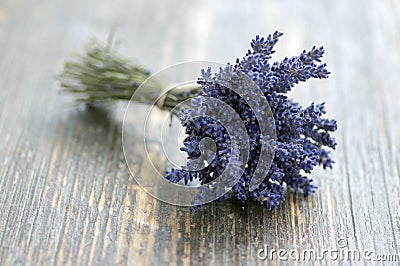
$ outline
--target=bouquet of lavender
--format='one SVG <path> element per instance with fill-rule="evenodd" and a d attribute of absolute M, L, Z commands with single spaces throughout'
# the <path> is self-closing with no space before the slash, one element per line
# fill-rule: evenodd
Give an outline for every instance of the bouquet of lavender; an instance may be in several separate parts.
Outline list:
<path fill-rule="evenodd" d="M 274 47 L 282 33 L 277 32 L 265 38 L 257 36 L 251 43 L 251 48 L 241 60 L 237 59 L 235 66 L 230 64 L 213 74 L 211 69 L 202 70 L 197 86 L 189 87 L 177 87 L 168 91 L 157 105 L 162 110 L 172 111 L 180 120 L 187 135 L 181 150 L 187 153 L 187 165 L 169 170 L 164 178 L 172 183 L 180 182 L 186 184 L 197 179 L 203 186 L 192 201 L 195 209 L 205 203 L 209 198 L 216 199 L 234 197 L 243 202 L 250 199 L 266 206 L 269 210 L 277 207 L 284 197 L 286 187 L 303 192 L 305 196 L 316 190 L 309 175 L 315 167 L 332 168 L 333 161 L 330 155 L 329 149 L 335 149 L 336 143 L 330 134 L 337 129 L 336 121 L 322 117 L 326 112 L 324 104 L 312 104 L 305 109 L 286 95 L 296 83 L 313 78 L 327 78 L 329 73 L 321 59 L 324 53 L 323 47 L 318 48 L 314 47 L 309 51 L 304 51 L 298 56 L 286 58 L 279 62 L 270 63 Z M 79 62 L 67 63 L 59 78 L 62 86 L 65 90 L 80 95 L 79 100 L 89 104 L 100 101 L 106 101 L 118 99 L 129 100 L 139 87 L 151 74 L 144 69 L 131 64 L 117 55 L 108 47 L 92 46 Z M 231 128 L 218 119 L 205 115 L 214 111 L 219 102 L 228 106 L 230 111 L 218 115 L 229 120 L 239 120 L 243 127 Z M 147 84 L 144 97 L 134 97 L 142 103 L 149 103 L 157 99 L 162 90 L 162 84 L 153 81 L 152 85 Z M 211 154 L 204 144 L 204 139 L 212 139 L 214 144 Z M 191 105 L 183 107 L 176 111 L 175 107 L 186 100 L 192 98 Z M 232 129 L 242 132 L 240 137 L 232 136 Z M 220 101 L 204 101 L 204 97 Z M 260 93 L 248 89 L 254 86 Z M 240 151 L 245 146 L 246 154 Z M 203 159 L 208 162 L 203 165 Z"/>

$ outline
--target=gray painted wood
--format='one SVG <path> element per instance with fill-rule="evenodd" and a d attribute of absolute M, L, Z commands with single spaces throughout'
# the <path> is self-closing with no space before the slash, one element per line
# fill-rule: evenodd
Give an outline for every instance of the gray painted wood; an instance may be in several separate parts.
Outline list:
<path fill-rule="evenodd" d="M 0 2 L 0 259 L 2 265 L 27 264 L 175 265 L 248 264 L 280 263 L 276 258 L 272 262 L 257 259 L 257 251 L 265 245 L 272 249 L 320 250 L 336 248 L 338 239 L 345 239 L 348 249 L 372 250 L 379 254 L 400 254 L 400 134 L 399 130 L 400 6 L 399 1 L 345 0 L 292 2 L 288 1 L 112 1 L 45 1 L 4 0 Z M 315 171 L 312 175 L 320 189 L 310 197 L 289 193 L 285 202 L 275 211 L 269 212 L 254 204 L 241 205 L 230 202 L 218 205 L 210 204 L 192 215 L 186 208 L 161 203 L 141 190 L 130 176 L 124 161 L 121 144 L 121 125 L 125 104 L 115 105 L 111 110 L 94 112 L 70 107 L 71 97 L 57 94 L 57 85 L 53 78 L 70 52 L 80 49 L 92 34 L 104 40 L 114 24 L 117 30 L 116 35 L 122 41 L 121 52 L 156 70 L 181 61 L 200 59 L 230 62 L 243 55 L 251 38 L 258 34 L 265 35 L 278 29 L 286 33 L 278 46 L 277 58 L 298 53 L 314 44 L 326 46 L 326 60 L 332 73 L 330 80 L 314 81 L 300 86 L 291 94 L 303 103 L 326 101 L 330 116 L 338 119 L 339 129 L 336 135 L 339 145 L 334 155 L 337 163 L 332 171 Z M 147 172 L 144 165 L 134 170 L 142 173 Z M 341 262 L 325 260 L 329 265 Z"/>

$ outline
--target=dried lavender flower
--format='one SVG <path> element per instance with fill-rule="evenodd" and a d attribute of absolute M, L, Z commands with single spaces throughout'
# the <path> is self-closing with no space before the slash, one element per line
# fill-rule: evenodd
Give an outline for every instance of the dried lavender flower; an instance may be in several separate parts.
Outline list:
<path fill-rule="evenodd" d="M 325 64 L 320 62 L 324 52 L 323 47 L 318 48 L 314 47 L 309 51 L 304 51 L 298 56 L 286 58 L 279 62 L 270 63 L 271 56 L 274 52 L 274 47 L 282 33 L 276 32 L 266 38 L 257 36 L 251 43 L 251 48 L 242 60 L 237 60 L 234 66 L 229 65 L 213 76 L 210 69 L 203 71 L 198 83 L 202 86 L 200 96 L 214 97 L 230 105 L 238 113 L 246 127 L 249 136 L 250 152 L 246 168 L 239 180 L 225 196 L 225 198 L 235 197 L 240 201 L 244 202 L 250 199 L 265 205 L 270 210 L 278 206 L 284 199 L 285 186 L 302 191 L 306 196 L 314 191 L 316 187 L 312 183 L 312 179 L 306 176 L 317 166 L 321 165 L 324 169 L 332 167 L 333 161 L 330 156 L 329 149 L 335 149 L 336 143 L 330 134 L 338 128 L 335 120 L 322 118 L 326 112 L 324 103 L 311 105 L 304 108 L 285 95 L 297 83 L 313 78 L 327 78 L 329 74 Z M 172 182 L 178 182 L 182 180 L 186 183 L 195 179 L 199 179 L 202 185 L 213 181 L 223 170 L 231 154 L 230 148 L 230 138 L 223 126 L 213 119 L 205 117 L 199 117 L 193 120 L 188 120 L 185 114 L 187 110 L 183 109 L 180 114 L 181 122 L 186 130 L 187 137 L 181 150 L 186 152 L 188 160 L 199 157 L 200 153 L 199 147 L 201 139 L 208 138 L 215 138 L 218 150 L 217 157 L 206 167 L 198 171 L 190 171 L 186 165 L 180 169 L 172 169 L 167 172 L 166 178 Z M 232 91 L 221 85 L 221 77 L 229 78 L 229 73 L 234 73 L 239 71 L 249 76 L 261 89 L 271 108 L 275 122 L 277 138 L 275 142 L 275 154 L 270 169 L 264 172 L 265 178 L 256 189 L 250 189 L 250 182 L 256 168 L 260 154 L 260 129 L 256 118 L 244 99 L 239 97 Z M 205 196 L 199 193 L 199 197 Z"/>
<path fill-rule="evenodd" d="M 157 106 L 178 116 L 187 136 L 181 149 L 187 154 L 187 164 L 178 169 L 173 168 L 166 172 L 165 178 L 172 183 L 180 182 L 186 184 L 196 179 L 203 185 L 209 183 L 213 190 L 201 190 L 193 200 L 194 210 L 201 206 L 206 198 L 214 198 L 206 193 L 224 194 L 224 198 L 236 198 L 242 202 L 249 200 L 257 201 L 269 210 L 276 208 L 284 199 L 286 187 L 307 195 L 315 191 L 316 187 L 309 176 L 315 167 L 332 168 L 333 161 L 329 152 L 337 146 L 335 140 L 331 135 L 337 128 L 337 121 L 323 117 L 326 112 L 324 103 L 313 104 L 305 108 L 285 95 L 298 83 L 306 81 L 311 78 L 325 79 L 330 75 L 325 63 L 320 63 L 324 53 L 323 47 L 313 47 L 308 51 L 304 51 L 299 55 L 276 62 L 270 62 L 274 47 L 282 33 L 277 32 L 265 38 L 257 36 L 251 43 L 251 48 L 241 60 L 237 59 L 235 65 L 229 64 L 214 75 L 210 69 L 202 70 L 196 87 L 175 87 L 165 93 L 162 103 L 158 102 Z M 141 84 L 150 77 L 150 73 L 142 67 L 133 64 L 116 54 L 111 47 L 92 42 L 84 55 L 78 55 L 78 61 L 66 63 L 63 71 L 58 77 L 64 90 L 78 95 L 77 100 L 88 104 L 118 100 L 129 100 Z M 231 144 L 236 141 L 222 122 L 208 116 L 195 116 L 199 108 L 213 108 L 213 106 L 202 103 L 199 97 L 208 97 L 216 99 L 230 106 L 239 117 L 247 134 L 249 152 L 245 159 L 233 161 L 233 172 L 236 168 L 240 174 L 239 179 L 225 180 L 219 184 L 214 183 L 216 179 L 239 154 L 237 149 Z M 245 98 L 223 85 L 238 79 L 238 74 L 247 76 L 259 89 L 267 101 L 273 116 L 275 133 L 270 143 L 266 143 L 261 124 L 255 113 L 266 113 L 259 107 L 252 109 Z M 142 103 L 152 103 L 162 94 L 163 84 L 151 79 L 152 84 L 146 84 L 146 89 L 141 96 L 134 98 Z M 274 152 L 268 167 L 258 167 L 264 145 L 269 146 Z M 214 140 L 216 152 L 210 157 L 207 151 L 201 149 L 203 140 L 208 138 Z M 210 164 L 198 170 L 196 160 L 205 156 Z M 262 177 L 255 188 L 252 184 L 252 178 L 257 171 L 261 171 Z M 175 107 L 191 98 L 191 107 L 184 107 L 177 111 Z"/>

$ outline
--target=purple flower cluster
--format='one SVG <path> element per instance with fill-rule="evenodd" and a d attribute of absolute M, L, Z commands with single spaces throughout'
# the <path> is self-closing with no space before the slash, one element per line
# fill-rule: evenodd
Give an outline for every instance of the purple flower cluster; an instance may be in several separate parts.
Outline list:
<path fill-rule="evenodd" d="M 248 134 L 249 148 L 248 159 L 245 163 L 244 171 L 237 182 L 229 192 L 225 194 L 225 198 L 235 197 L 242 202 L 251 199 L 265 205 L 268 210 L 273 209 L 284 199 L 285 187 L 289 187 L 296 191 L 302 191 L 306 196 L 317 188 L 312 183 L 312 179 L 306 176 L 319 164 L 324 168 L 332 168 L 333 161 L 330 156 L 329 149 L 335 149 L 336 143 L 330 134 L 337 129 L 336 121 L 322 117 L 326 112 L 324 103 L 311 105 L 304 108 L 289 98 L 286 94 L 297 83 L 313 78 L 327 78 L 330 73 L 326 70 L 326 64 L 320 62 L 324 52 L 323 47 L 318 48 L 314 47 L 309 51 L 304 51 L 298 56 L 286 58 L 279 62 L 270 63 L 271 56 L 274 52 L 274 47 L 282 33 L 276 32 L 266 38 L 256 37 L 251 43 L 251 48 L 242 60 L 237 60 L 235 66 L 229 65 L 213 76 L 210 69 L 202 72 L 202 77 L 197 81 L 202 87 L 200 95 L 215 98 L 229 105 L 240 117 Z M 187 136 L 181 149 L 187 153 L 189 162 L 201 156 L 203 152 L 200 143 L 203 138 L 210 138 L 214 140 L 216 150 L 211 162 L 201 170 L 192 171 L 189 163 L 181 169 L 170 169 L 165 178 L 172 182 L 178 182 L 182 180 L 186 183 L 198 179 L 202 185 L 211 182 L 222 173 L 232 155 L 231 138 L 223 124 L 211 117 L 196 117 L 189 120 L 188 110 L 181 110 L 180 115 L 181 122 L 185 129 Z M 245 74 L 259 87 L 270 105 L 275 123 L 276 137 L 273 146 L 275 153 L 269 169 L 264 169 L 264 180 L 254 189 L 250 187 L 250 182 L 259 161 L 261 150 L 261 135 L 259 122 L 244 98 L 222 85 L 221 80 L 229 76 L 232 80 L 235 71 Z M 201 192 L 199 197 L 201 202 Z"/>

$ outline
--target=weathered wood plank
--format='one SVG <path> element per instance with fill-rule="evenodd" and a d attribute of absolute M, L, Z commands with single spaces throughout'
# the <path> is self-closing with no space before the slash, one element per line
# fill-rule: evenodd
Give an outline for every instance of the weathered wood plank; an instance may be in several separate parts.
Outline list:
<path fill-rule="evenodd" d="M 346 249 L 372 250 L 379 254 L 400 254 L 400 131 L 399 78 L 400 56 L 400 4 L 396 1 L 335 1 L 291 3 L 284 1 L 201 1 L 114 1 L 72 1 L 66 2 L 9 0 L 0 2 L 0 258 L 0 264 L 108 264 L 154 265 L 265 264 L 257 258 L 258 248 L 297 250 L 315 249 L 317 253 L 324 249 L 336 248 L 338 239 L 345 239 Z M 286 34 L 278 47 L 277 57 L 298 53 L 304 48 L 317 44 L 325 46 L 332 76 L 329 80 L 312 82 L 298 87 L 292 94 L 303 103 L 326 101 L 330 116 L 338 118 L 338 149 L 335 153 L 336 165 L 333 171 L 314 171 L 313 176 L 320 189 L 313 195 L 306 198 L 299 194 L 288 193 L 287 199 L 277 210 L 270 212 L 253 204 L 239 204 L 235 201 L 208 205 L 191 215 L 187 208 L 168 205 L 149 196 L 135 183 L 126 166 L 121 145 L 121 126 L 125 105 L 121 103 L 107 110 L 91 111 L 67 107 L 71 97 L 57 95 L 54 74 L 71 51 L 81 48 L 92 33 L 105 39 L 114 24 L 123 42 L 121 51 L 156 70 L 181 61 L 200 59 L 231 62 L 246 51 L 249 40 L 256 34 L 268 34 L 277 28 Z M 138 153 L 136 172 L 145 175 L 147 170 Z M 159 159 L 159 168 L 163 165 L 161 154 L 155 154 Z M 279 264 L 276 255 L 271 264 Z"/>

